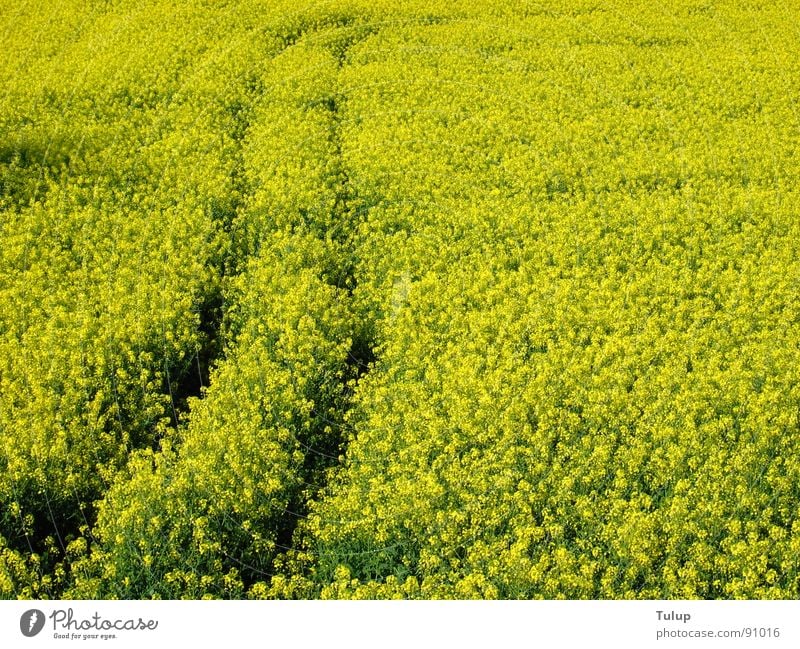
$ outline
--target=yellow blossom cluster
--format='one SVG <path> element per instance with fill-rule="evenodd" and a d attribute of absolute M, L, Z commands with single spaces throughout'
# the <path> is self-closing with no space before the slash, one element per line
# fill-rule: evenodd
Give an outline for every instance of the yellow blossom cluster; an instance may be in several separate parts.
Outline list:
<path fill-rule="evenodd" d="M 798 149 L 796 7 L 787 3 L 681 0 L 666 6 L 645 2 L 346 0 L 298 6 L 287 0 L 81 3 L 71 0 L 43 10 L 0 0 L 0 12 L 11 26 L 2 37 L 0 115 L 0 597 L 628 598 L 797 598 L 800 594 L 800 207 Z"/>

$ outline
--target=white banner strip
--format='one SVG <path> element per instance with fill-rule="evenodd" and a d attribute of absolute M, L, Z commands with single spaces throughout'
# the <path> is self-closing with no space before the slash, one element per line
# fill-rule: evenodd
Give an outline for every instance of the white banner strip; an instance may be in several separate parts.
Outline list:
<path fill-rule="evenodd" d="M 0 648 L 88 647 L 141 648 L 199 646 L 256 647 L 334 649 L 340 647 L 350 649 L 388 647 L 418 648 L 553 647 L 763 647 L 776 648 L 800 647 L 800 602 L 790 601 L 440 601 L 267 601 L 9 601 L 0 603 Z"/>

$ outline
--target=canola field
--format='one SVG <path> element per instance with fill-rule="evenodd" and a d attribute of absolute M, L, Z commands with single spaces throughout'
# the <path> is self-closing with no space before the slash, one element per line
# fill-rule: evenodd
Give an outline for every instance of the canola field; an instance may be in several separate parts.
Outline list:
<path fill-rule="evenodd" d="M 771 0 L 466 0 L 249 0 L 168 2 L 164 0 L 0 0 L 0 526 L 0 598 L 800 598 L 800 3 Z"/>

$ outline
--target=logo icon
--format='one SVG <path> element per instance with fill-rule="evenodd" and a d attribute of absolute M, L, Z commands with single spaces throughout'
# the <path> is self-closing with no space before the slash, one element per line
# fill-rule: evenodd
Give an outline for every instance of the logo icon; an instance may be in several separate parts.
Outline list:
<path fill-rule="evenodd" d="M 45 622 L 45 616 L 43 612 L 37 609 L 30 609 L 22 614 L 20 621 L 20 629 L 23 635 L 27 637 L 31 637 L 35 636 L 43 629 Z"/>

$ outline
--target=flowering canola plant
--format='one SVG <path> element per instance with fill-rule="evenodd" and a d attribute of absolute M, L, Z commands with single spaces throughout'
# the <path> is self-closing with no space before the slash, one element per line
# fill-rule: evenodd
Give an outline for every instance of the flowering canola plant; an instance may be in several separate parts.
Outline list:
<path fill-rule="evenodd" d="M 4 21 L 0 137 L 0 596 L 7 598 L 797 598 L 800 594 L 800 209 L 798 147 L 796 7 L 786 3 L 683 0 L 666 7 L 640 2 L 346 0 L 298 7 L 287 0 L 234 0 L 211 7 L 199 2 L 64 2 L 40 12 L 0 0 Z"/>

